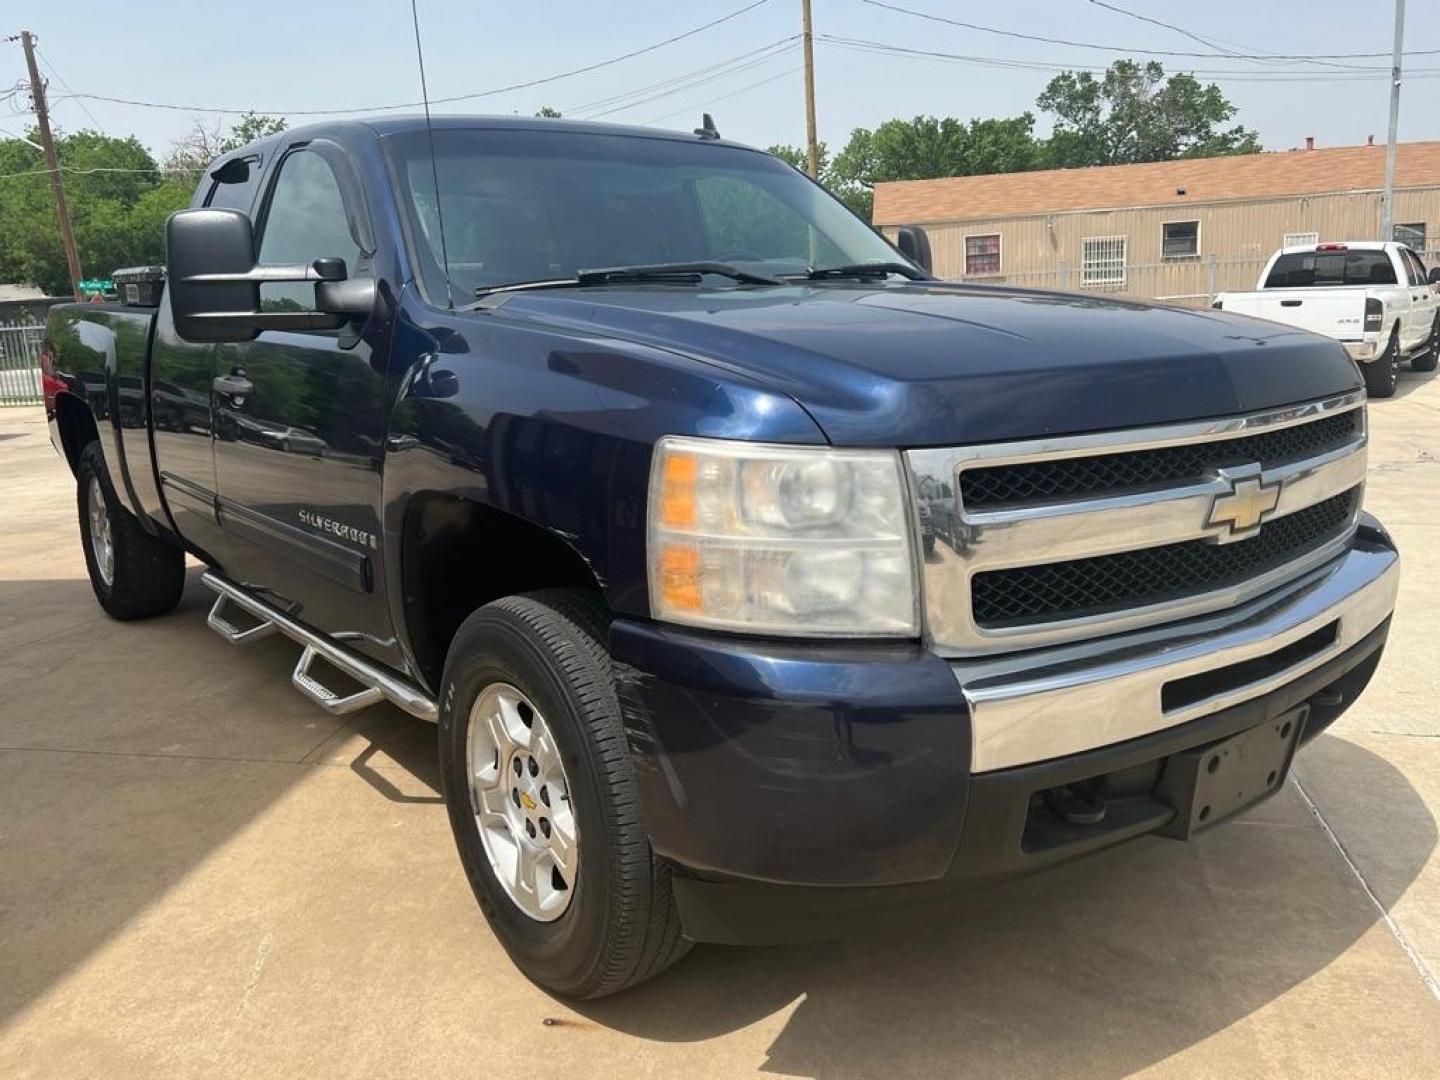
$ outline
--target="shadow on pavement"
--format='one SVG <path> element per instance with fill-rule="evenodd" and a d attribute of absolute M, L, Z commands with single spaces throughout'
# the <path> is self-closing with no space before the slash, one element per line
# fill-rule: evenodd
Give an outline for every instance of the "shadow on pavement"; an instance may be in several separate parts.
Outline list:
<path fill-rule="evenodd" d="M 580 1006 L 594 1022 L 651 1040 L 694 1041 L 714 1038 L 795 1006 L 769 1049 L 766 1071 L 826 1078 L 889 1076 L 902 1061 L 907 1075 L 1075 1075 L 1077 1063 L 1107 1063 L 1101 1075 L 1122 1075 L 1152 1065 L 1240 1020 L 1332 963 L 1376 923 L 1378 914 L 1289 788 L 1269 805 L 1187 844 L 1149 839 L 965 901 L 946 925 L 839 943 L 763 948 L 698 947 L 671 972 L 622 996 Z M 1352 784 L 1383 793 L 1401 820 L 1423 820 L 1427 826 L 1393 838 L 1393 859 L 1411 883 L 1437 843 L 1436 826 L 1411 785 L 1391 765 L 1355 745 L 1325 736 L 1325 760 Z"/>
<path fill-rule="evenodd" d="M 1374 926 L 1378 915 L 1291 789 L 1279 798 L 1189 844 L 1148 840 L 963 901 L 942 926 L 894 928 L 888 936 L 813 945 L 759 948 L 698 947 L 671 972 L 622 996 L 578 1007 L 587 1021 L 642 1039 L 693 1044 L 762 1022 L 777 1028 L 764 1067 L 769 1072 L 830 1078 L 906 1075 L 1076 1075 L 1076 1063 L 1105 1062 L 1104 1075 L 1120 1075 L 1152 1065 L 1249 1015 L 1334 962 Z M 316 711 L 287 685 L 296 650 L 275 640 L 238 652 L 203 628 L 206 592 L 192 586 L 177 614 L 111 631 L 109 622 L 60 623 L 42 640 L 16 644 L 0 657 L 0 1024 L 112 941 L 311 771 L 308 761 L 348 728 Z M 1324 735 L 1315 760 L 1347 783 L 1376 793 L 1407 827 L 1390 838 L 1388 896 L 1398 896 L 1416 878 L 1437 843 L 1435 821 L 1407 780 L 1384 760 L 1346 741 Z M 326 763 L 348 765 L 387 798 L 416 801 L 410 779 L 432 792 L 436 785 L 432 728 L 399 724 L 386 709 L 354 716 L 347 731 L 369 745 L 358 756 L 343 742 Z M 0 609 L 43 592 L 59 610 L 93 604 L 86 581 L 0 582 Z M 203 927 L 184 924 L 175 932 L 202 936 Z M 377 746 L 395 766 L 380 767 Z"/>
<path fill-rule="evenodd" d="M 1389 400 L 1396 400 L 1401 399 L 1419 390 L 1437 377 L 1437 372 L 1418 373 L 1413 371 L 1407 363 L 1403 363 L 1400 369 L 1396 391 Z M 1371 400 L 1371 407 L 1381 407 L 1386 403 L 1382 400 L 1378 401 Z"/>

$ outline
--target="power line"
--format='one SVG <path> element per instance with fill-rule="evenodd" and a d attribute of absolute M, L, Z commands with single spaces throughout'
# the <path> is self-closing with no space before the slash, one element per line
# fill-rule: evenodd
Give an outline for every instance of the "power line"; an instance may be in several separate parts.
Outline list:
<path fill-rule="evenodd" d="M 680 91 L 700 83 L 746 70 L 758 59 L 768 60 L 787 51 L 787 46 L 793 46 L 799 35 L 790 35 L 762 46 L 679 76 L 675 76 L 589 102 L 565 107 L 562 111 L 567 116 L 585 114 L 673 87 Z"/>
<path fill-rule="evenodd" d="M 37 47 L 36 54 L 40 61 L 51 74 L 59 81 L 61 85 L 69 94 L 73 95 L 74 91 L 59 72 Z M 85 114 L 99 130 L 104 127 L 82 100 L 77 99 L 76 102 Z"/>
<path fill-rule="evenodd" d="M 1022 33 L 963 21 L 903 7 L 880 0 L 861 0 L 863 4 L 918 18 L 976 31 L 1029 41 L 1102 51 L 1193 58 L 1214 58 L 1214 53 L 1202 53 L 1108 45 Z M 1235 59 L 1304 61 L 1320 60 L 1364 59 L 1391 56 L 1388 52 L 1376 53 L 1290 54 L 1231 54 Z M 1405 55 L 1424 55 L 1440 53 L 1440 49 L 1411 50 Z"/>
<path fill-rule="evenodd" d="M 643 121 L 645 127 L 694 110 L 702 105 L 710 105 L 736 97 L 800 72 L 802 65 L 796 65 L 766 79 L 752 83 L 718 97 L 708 98 L 697 104 L 693 104 L 666 114 Z"/>
<path fill-rule="evenodd" d="M 978 56 L 914 48 L 863 39 L 846 38 L 829 35 L 816 35 L 817 40 L 829 45 L 859 51 L 902 56 L 918 59 L 931 59 L 1004 69 L 1053 72 L 1080 71 L 1102 74 L 1108 69 L 1093 66 Z M 1335 73 L 1331 74 L 1278 72 L 1268 73 L 1230 69 L 1196 69 L 1185 74 L 1218 78 L 1223 82 L 1342 82 L 1373 81 L 1387 78 L 1383 72 Z M 1407 77 L 1430 78 L 1440 74 L 1440 67 L 1413 70 Z"/>
<path fill-rule="evenodd" d="M 1218 55 L 1240 58 L 1246 54 L 1236 51 L 1247 47 L 1217 38 L 1213 39 L 1207 38 L 1172 23 L 1136 12 L 1102 0 L 1087 0 L 1090 4 L 1126 17 L 1172 31 L 1200 44 L 1211 48 Z M 1332 61 L 1306 58 L 1303 62 L 1330 67 L 1357 70 L 1366 70 L 1360 66 L 1344 64 Z M 1272 62 L 1277 59 L 1272 54 L 1254 53 Z"/>
<path fill-rule="evenodd" d="M 88 175 L 100 173 L 139 174 L 167 174 L 171 173 L 192 175 L 201 170 L 196 170 L 181 168 L 151 167 L 97 167 L 87 168 L 63 165 L 58 165 L 56 171 L 67 174 L 80 175 Z M 39 175 L 49 175 L 52 170 L 48 168 L 38 168 L 6 174 L 0 174 L 0 180 Z"/>
<path fill-rule="evenodd" d="M 792 40 L 780 48 L 765 55 L 697 79 L 692 79 L 681 84 L 596 111 L 590 111 L 577 118 L 596 119 L 666 98 L 703 85 L 762 67 L 774 60 L 793 52 L 797 46 Z"/>
<path fill-rule="evenodd" d="M 769 2 L 769 0 L 753 0 L 745 6 L 689 30 L 643 47 L 597 62 L 544 77 L 496 88 L 433 99 L 428 103 L 432 106 L 473 100 L 540 86 L 594 71 L 649 53 L 699 34 L 743 15 Z M 342 108 L 316 109 L 242 109 L 155 102 L 89 93 L 73 93 L 69 97 L 140 107 L 177 111 L 240 115 L 255 113 L 290 116 L 324 116 L 404 110 L 423 107 L 426 103 L 421 101 Z"/>

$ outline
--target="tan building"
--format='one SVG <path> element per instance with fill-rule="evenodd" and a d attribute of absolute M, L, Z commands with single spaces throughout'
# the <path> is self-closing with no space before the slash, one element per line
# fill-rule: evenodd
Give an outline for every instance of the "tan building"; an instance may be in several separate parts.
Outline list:
<path fill-rule="evenodd" d="M 1382 146 L 1360 146 L 1130 165 L 880 183 L 875 186 L 874 222 L 890 237 L 901 224 L 923 226 L 931 241 L 935 273 L 944 278 L 1109 291 L 1196 305 L 1207 303 L 1215 291 L 1251 289 L 1268 256 L 1281 245 L 1379 237 L 1385 152 Z M 1395 235 L 1423 254 L 1440 246 L 1440 142 L 1414 142 L 1398 146 L 1395 203 Z"/>

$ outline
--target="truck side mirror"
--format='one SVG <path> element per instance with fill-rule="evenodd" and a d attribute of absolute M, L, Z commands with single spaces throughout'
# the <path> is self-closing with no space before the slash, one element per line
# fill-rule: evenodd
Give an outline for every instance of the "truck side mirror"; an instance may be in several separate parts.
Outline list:
<path fill-rule="evenodd" d="M 376 297 L 372 279 L 348 280 L 344 259 L 321 257 L 308 264 L 265 266 L 255 264 L 253 231 L 249 216 L 235 210 L 199 209 L 176 212 L 167 221 L 167 284 L 177 336 L 192 342 L 239 342 L 251 340 L 264 330 L 337 330 L 354 317 L 368 315 Z M 264 282 L 315 282 L 315 311 L 307 312 L 261 310 L 259 287 Z"/>
<path fill-rule="evenodd" d="M 933 273 L 932 257 L 928 236 L 922 227 L 909 225 L 900 227 L 897 231 L 896 246 L 901 253 L 928 273 Z"/>

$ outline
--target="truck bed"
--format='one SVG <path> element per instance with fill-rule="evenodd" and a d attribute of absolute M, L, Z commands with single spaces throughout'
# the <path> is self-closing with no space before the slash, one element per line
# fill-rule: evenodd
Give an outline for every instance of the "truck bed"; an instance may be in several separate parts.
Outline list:
<path fill-rule="evenodd" d="M 1361 338 L 1366 300 L 1371 290 L 1363 286 L 1324 286 L 1318 287 L 1223 294 L 1224 311 L 1266 319 L 1341 340 Z"/>
<path fill-rule="evenodd" d="M 121 501 L 144 521 L 144 511 L 157 506 L 148 435 L 147 360 L 156 320 L 156 309 L 115 303 L 69 303 L 52 308 L 47 319 L 46 338 L 53 355 L 53 376 L 89 404 L 97 423 L 102 446 Z"/>

